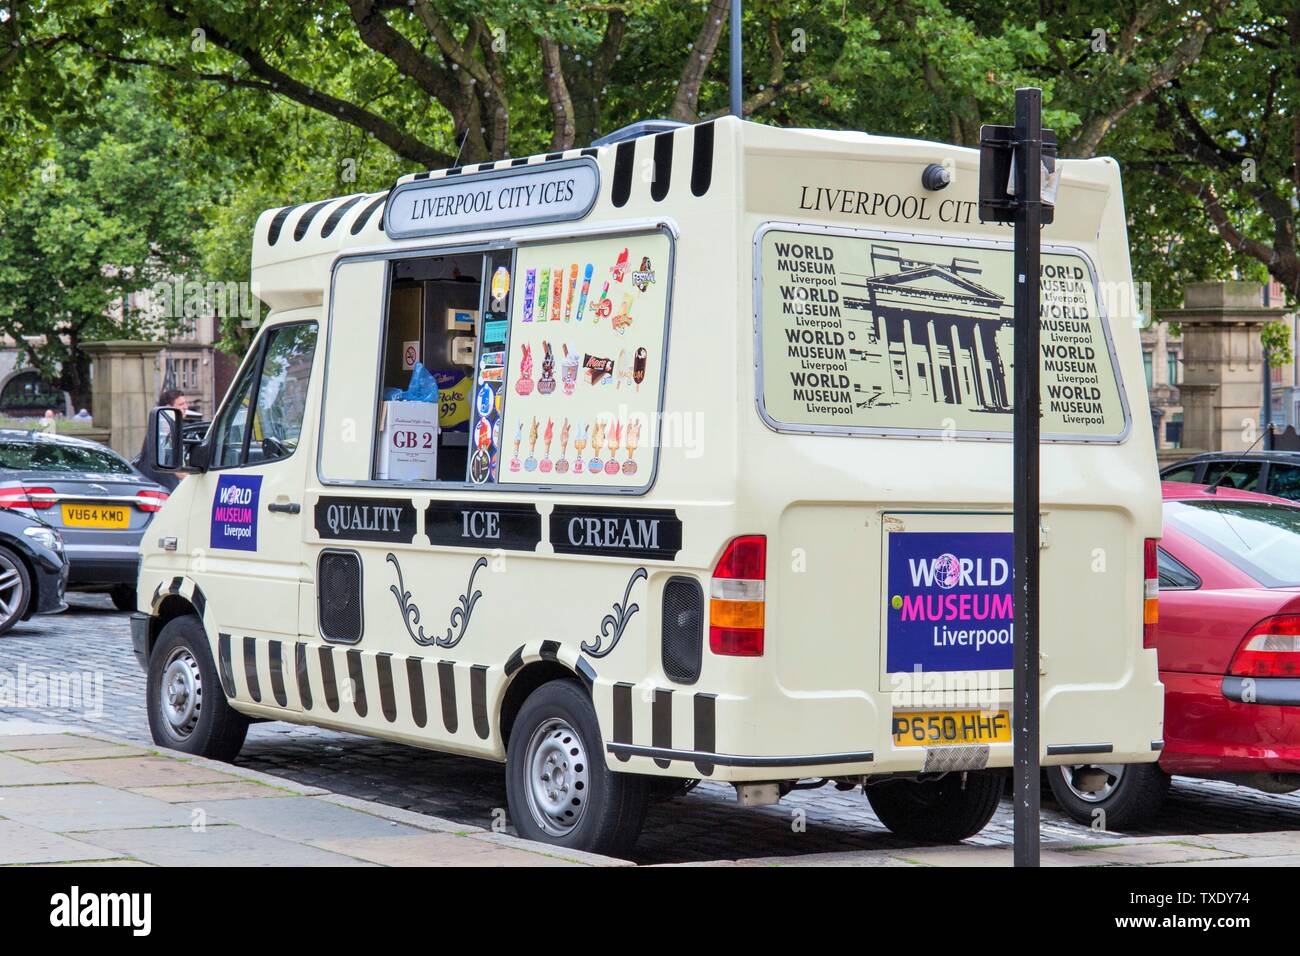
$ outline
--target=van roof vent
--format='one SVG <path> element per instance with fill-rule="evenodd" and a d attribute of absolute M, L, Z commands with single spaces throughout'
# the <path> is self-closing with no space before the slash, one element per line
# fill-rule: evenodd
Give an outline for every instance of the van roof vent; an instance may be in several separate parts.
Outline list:
<path fill-rule="evenodd" d="M 597 147 L 612 145 L 623 141 L 673 130 L 690 125 L 682 122 L 664 119 L 646 120 L 630 124 L 594 140 L 591 145 Z"/>

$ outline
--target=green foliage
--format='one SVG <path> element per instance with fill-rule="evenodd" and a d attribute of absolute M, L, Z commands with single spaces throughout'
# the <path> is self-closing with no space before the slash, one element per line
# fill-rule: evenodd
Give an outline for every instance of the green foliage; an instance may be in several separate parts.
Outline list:
<path fill-rule="evenodd" d="M 1268 361 L 1274 368 L 1291 364 L 1294 358 L 1291 340 L 1291 329 L 1286 322 L 1279 321 L 1271 321 L 1263 324 L 1260 334 L 1262 346 Z"/>
<path fill-rule="evenodd" d="M 182 274 L 194 263 L 194 229 L 202 220 L 205 197 L 184 175 L 185 159 L 176 153 L 174 130 L 159 116 L 148 93 L 140 86 L 125 86 L 93 105 L 84 121 L 58 125 L 42 145 L 43 158 L 24 173 L 0 199 L 0 333 L 19 343 L 45 379 L 59 384 L 80 401 L 87 385 L 88 362 L 81 350 L 82 343 L 98 338 L 129 337 L 167 331 L 128 304 L 128 296 L 174 274 Z"/>

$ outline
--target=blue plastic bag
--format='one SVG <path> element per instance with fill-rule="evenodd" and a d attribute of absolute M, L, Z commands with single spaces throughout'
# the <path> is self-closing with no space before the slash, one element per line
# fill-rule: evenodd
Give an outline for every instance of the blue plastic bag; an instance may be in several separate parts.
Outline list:
<path fill-rule="evenodd" d="M 439 390 L 437 382 L 433 374 L 421 363 L 417 362 L 412 369 L 410 381 L 406 390 L 392 389 L 386 390 L 384 397 L 386 401 L 415 401 L 437 403 L 439 399 Z"/>

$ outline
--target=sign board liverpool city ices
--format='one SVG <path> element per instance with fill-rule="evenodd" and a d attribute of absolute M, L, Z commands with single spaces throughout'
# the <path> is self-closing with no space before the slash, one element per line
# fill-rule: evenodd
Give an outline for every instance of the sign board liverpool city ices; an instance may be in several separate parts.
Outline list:
<path fill-rule="evenodd" d="M 384 222 L 388 236 L 396 239 L 584 218 L 594 204 L 599 188 L 598 167 L 589 157 L 573 160 L 538 163 L 470 175 L 450 175 L 430 180 L 415 180 L 399 184 L 390 195 Z"/>

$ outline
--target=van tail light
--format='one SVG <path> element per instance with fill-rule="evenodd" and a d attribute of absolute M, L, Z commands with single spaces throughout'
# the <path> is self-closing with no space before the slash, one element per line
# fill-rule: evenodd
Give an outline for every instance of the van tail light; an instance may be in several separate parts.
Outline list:
<path fill-rule="evenodd" d="M 20 484 L 0 486 L 0 509 L 23 509 L 46 510 L 53 506 L 55 502 L 55 490 L 47 487 L 27 487 Z"/>
<path fill-rule="evenodd" d="M 712 575 L 710 597 L 710 649 L 715 655 L 761 657 L 764 650 L 766 537 L 761 535 L 735 537 L 729 542 Z"/>
<path fill-rule="evenodd" d="M 169 496 L 166 492 L 145 489 L 137 492 L 136 507 L 143 512 L 158 512 Z"/>
<path fill-rule="evenodd" d="M 1254 625 L 1240 644 L 1229 666 L 1229 673 L 1236 676 L 1255 677 L 1280 677 L 1291 678 L 1300 677 L 1300 615 L 1280 615 L 1267 618 Z"/>
<path fill-rule="evenodd" d="M 1144 540 L 1144 591 L 1143 614 L 1143 648 L 1156 648 L 1157 629 L 1159 613 L 1159 591 L 1157 545 L 1157 539 L 1149 538 Z"/>

